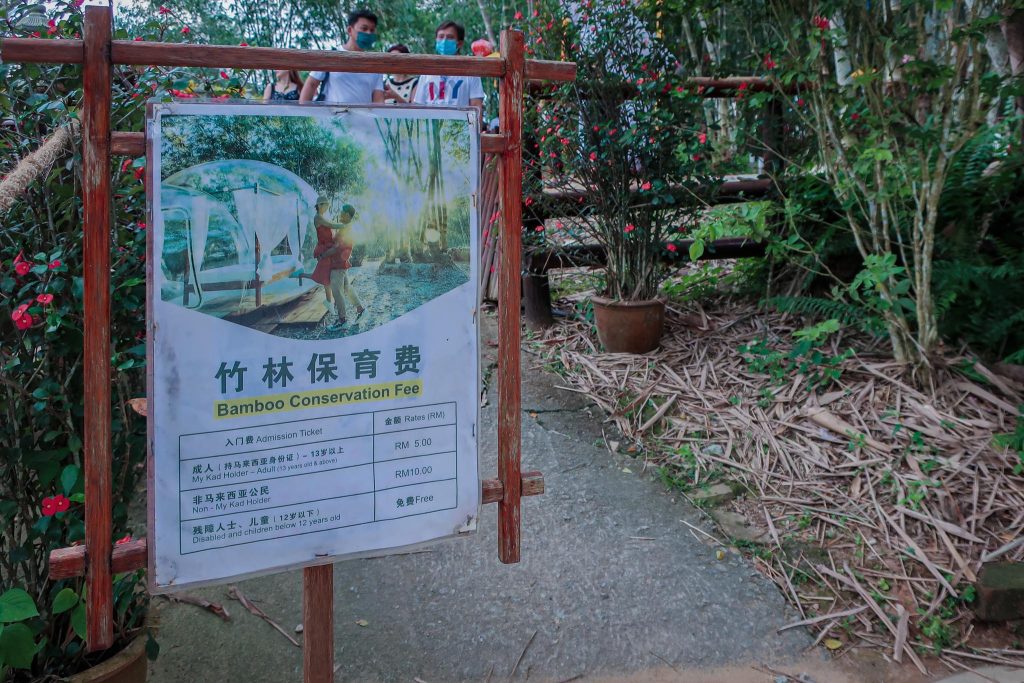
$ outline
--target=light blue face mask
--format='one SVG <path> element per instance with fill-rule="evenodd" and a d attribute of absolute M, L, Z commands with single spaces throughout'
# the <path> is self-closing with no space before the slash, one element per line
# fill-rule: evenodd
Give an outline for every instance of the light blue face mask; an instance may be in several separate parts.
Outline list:
<path fill-rule="evenodd" d="M 457 50 L 457 41 L 449 38 L 450 39 L 437 39 L 435 42 L 435 52 L 440 55 L 452 56 L 456 54 Z"/>
<path fill-rule="evenodd" d="M 359 48 L 365 50 L 371 49 L 375 44 L 377 40 L 377 34 L 360 31 L 356 33 L 356 43 Z"/>

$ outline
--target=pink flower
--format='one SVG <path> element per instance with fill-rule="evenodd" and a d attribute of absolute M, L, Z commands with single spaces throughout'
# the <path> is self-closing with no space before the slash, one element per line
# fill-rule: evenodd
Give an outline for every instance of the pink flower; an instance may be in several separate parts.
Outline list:
<path fill-rule="evenodd" d="M 707 134 L 702 132 L 698 134 L 698 140 L 700 144 L 706 144 L 707 140 Z"/>
<path fill-rule="evenodd" d="M 190 27 L 188 26 L 184 26 L 181 30 L 182 35 L 186 35 L 190 34 Z"/>
<path fill-rule="evenodd" d="M 523 17 L 522 13 L 519 11 L 517 11 L 514 16 L 514 19 L 517 20 L 521 20 Z"/>
<path fill-rule="evenodd" d="M 48 268 L 51 270 L 57 269 L 57 268 L 61 267 L 62 263 L 59 259 L 55 259 L 49 263 Z"/>
<path fill-rule="evenodd" d="M 22 261 L 15 264 L 15 271 L 18 276 L 23 276 L 29 273 L 32 267 L 31 263 L 27 261 Z"/>
<path fill-rule="evenodd" d="M 651 189 L 651 184 L 648 180 L 641 185 L 641 190 L 642 190 L 646 191 Z"/>
<path fill-rule="evenodd" d="M 674 243 L 670 243 L 666 245 L 666 249 L 671 252 L 675 252 L 677 251 L 677 247 Z"/>
<path fill-rule="evenodd" d="M 824 31 L 830 29 L 830 23 L 828 18 L 826 17 L 816 15 L 812 20 L 812 25 L 819 29 Z"/>
<path fill-rule="evenodd" d="M 52 303 L 54 296 L 49 293 L 42 293 L 37 296 L 36 301 L 42 304 L 46 305 Z"/>
<path fill-rule="evenodd" d="M 129 543 L 133 540 L 131 534 L 128 534 L 123 537 L 115 541 L 115 545 L 124 545 Z"/>
<path fill-rule="evenodd" d="M 541 232 L 545 229 L 544 228 L 541 224 L 541 226 L 537 226 L 535 229 L 536 232 Z"/>
<path fill-rule="evenodd" d="M 16 322 L 19 319 L 25 315 L 27 310 L 29 306 L 28 304 L 22 304 L 13 311 L 11 315 L 11 319 Z"/>
<path fill-rule="evenodd" d="M 161 5 L 158 10 L 159 15 L 166 15 L 171 13 L 171 10 L 165 6 Z"/>
<path fill-rule="evenodd" d="M 630 223 L 625 226 L 624 231 L 625 233 L 629 233 L 635 230 L 635 226 L 634 225 Z"/>

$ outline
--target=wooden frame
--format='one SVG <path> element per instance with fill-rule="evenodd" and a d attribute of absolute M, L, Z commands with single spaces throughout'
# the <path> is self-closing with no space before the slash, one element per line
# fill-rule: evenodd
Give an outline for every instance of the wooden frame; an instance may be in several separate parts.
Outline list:
<path fill-rule="evenodd" d="M 501 283 L 499 314 L 499 448 L 498 479 L 484 480 L 482 503 L 499 503 L 499 559 L 507 564 L 520 561 L 520 496 L 544 493 L 543 476 L 538 472 L 521 473 L 520 372 L 520 278 L 522 169 L 521 154 L 523 91 L 527 80 L 574 80 L 576 64 L 525 60 L 523 33 L 506 29 L 501 36 L 502 59 L 178 44 L 110 40 L 113 20 L 111 6 L 86 6 L 83 40 L 2 39 L 0 57 L 5 62 L 84 64 L 84 98 L 82 120 L 85 343 L 84 347 L 85 393 L 92 398 L 85 406 L 84 458 L 86 495 L 84 545 L 54 550 L 50 558 L 50 577 L 56 579 L 85 575 L 87 588 L 87 646 L 90 651 L 104 650 L 113 644 L 112 574 L 147 567 L 147 550 L 144 538 L 113 548 L 112 543 L 110 289 L 111 154 L 139 156 L 145 153 L 145 133 L 110 131 L 112 65 L 132 65 L 261 69 L 292 68 L 348 72 L 468 75 L 499 78 L 499 116 L 501 135 L 482 135 L 480 151 L 501 154 L 501 199 L 505 217 L 500 246 L 508 259 Z M 303 597 L 305 628 L 304 676 L 306 681 L 333 681 L 333 612 L 332 565 L 305 568 Z"/>

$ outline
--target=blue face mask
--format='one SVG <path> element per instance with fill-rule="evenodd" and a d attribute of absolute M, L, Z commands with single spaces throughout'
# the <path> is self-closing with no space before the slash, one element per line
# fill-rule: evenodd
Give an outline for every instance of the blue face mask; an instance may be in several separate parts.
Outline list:
<path fill-rule="evenodd" d="M 451 56 L 456 54 L 457 50 L 457 41 L 453 39 L 437 39 L 435 42 L 435 52 L 439 55 Z"/>
<path fill-rule="evenodd" d="M 375 45 L 377 38 L 377 34 L 360 31 L 356 33 L 356 43 L 359 48 L 365 50 L 371 49 Z"/>

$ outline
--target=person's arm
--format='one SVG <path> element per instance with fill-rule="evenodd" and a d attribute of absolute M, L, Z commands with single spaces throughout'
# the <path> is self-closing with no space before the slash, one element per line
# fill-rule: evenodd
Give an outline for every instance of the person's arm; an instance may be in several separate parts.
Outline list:
<path fill-rule="evenodd" d="M 469 88 L 469 105 L 478 110 L 478 116 L 481 126 L 483 125 L 483 107 L 485 95 L 480 77 L 471 77 L 468 84 Z"/>
<path fill-rule="evenodd" d="M 372 103 L 385 103 L 385 95 L 383 90 L 374 90 L 372 96 Z"/>
<path fill-rule="evenodd" d="M 263 95 L 263 101 L 268 103 L 271 99 L 273 84 L 268 84 L 265 89 Z"/>
<path fill-rule="evenodd" d="M 301 90 L 299 101 L 302 102 L 312 102 L 316 95 L 322 81 L 309 74 Z"/>

